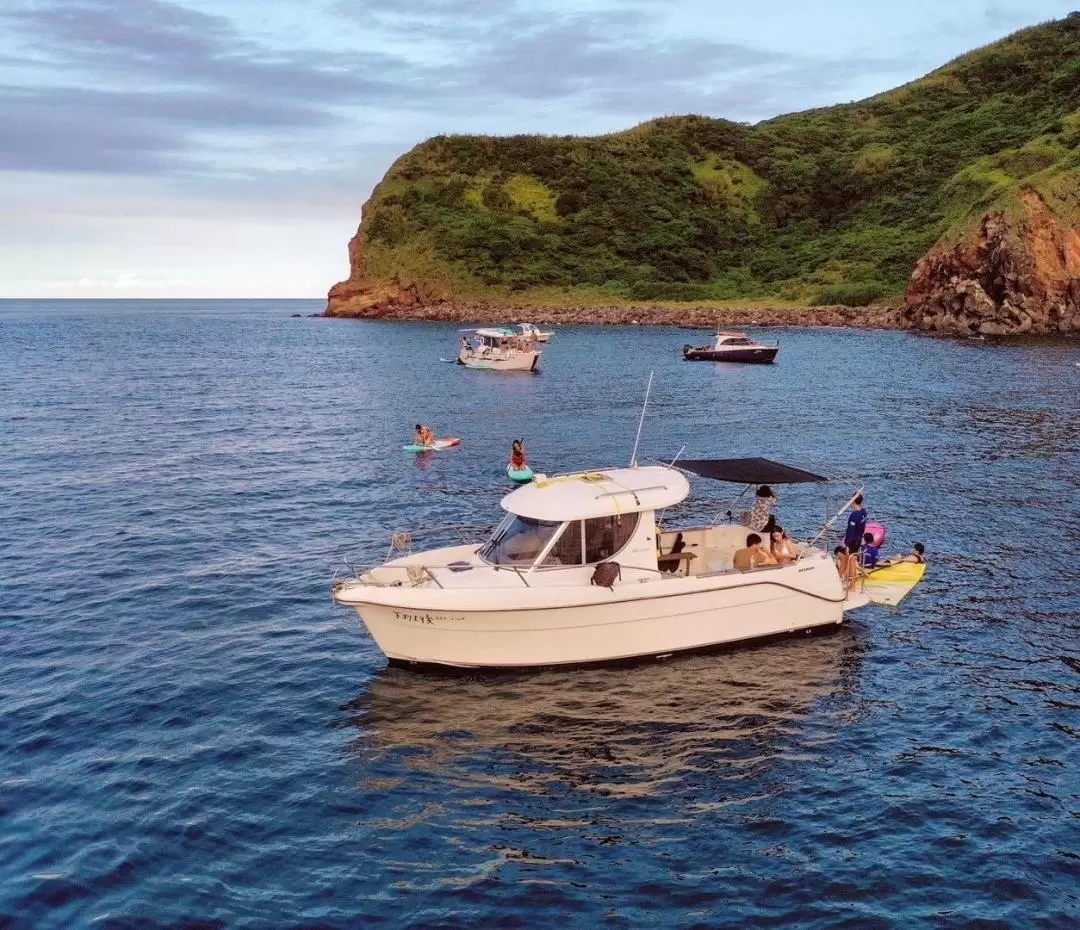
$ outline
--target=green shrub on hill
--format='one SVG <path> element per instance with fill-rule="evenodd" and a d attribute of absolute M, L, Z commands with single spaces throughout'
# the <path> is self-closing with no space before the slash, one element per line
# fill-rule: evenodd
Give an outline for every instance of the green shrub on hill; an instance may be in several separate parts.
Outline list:
<path fill-rule="evenodd" d="M 916 82 L 861 102 L 783 116 L 752 126 L 698 116 L 664 117 L 613 135 L 591 138 L 442 136 L 428 140 L 397 160 L 364 209 L 366 275 L 399 267 L 427 287 L 477 296 L 518 293 L 536 288 L 584 288 L 628 300 L 696 301 L 772 297 L 803 302 L 860 304 L 901 293 L 916 262 L 949 228 L 957 228 L 1027 185 L 1043 186 L 1065 204 L 1074 186 L 1059 180 L 1080 169 L 1080 13 L 1024 32 L 968 54 Z"/>

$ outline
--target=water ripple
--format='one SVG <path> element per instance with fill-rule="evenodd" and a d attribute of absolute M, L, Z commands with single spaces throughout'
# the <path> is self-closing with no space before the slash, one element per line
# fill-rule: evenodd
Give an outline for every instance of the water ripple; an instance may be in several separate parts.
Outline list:
<path fill-rule="evenodd" d="M 1074 926 L 1080 918 L 1077 842 L 1080 813 L 1080 597 L 1074 555 L 1080 536 L 1076 345 L 1057 342 L 955 342 L 888 333 L 779 331 L 784 353 L 775 368 L 684 365 L 679 330 L 560 329 L 539 378 L 499 379 L 436 364 L 403 369 L 402 357 L 434 361 L 456 340 L 452 325 L 381 325 L 290 317 L 318 305 L 233 302 L 55 304 L 0 302 L 0 927 L 415 927 L 514 926 L 709 927 Z M 436 676 L 388 668 L 352 616 L 329 602 L 327 582 L 339 558 L 379 558 L 389 532 L 410 526 L 490 523 L 509 436 L 525 435 L 536 466 L 551 470 L 626 459 L 649 370 L 658 384 L 643 440 L 646 456 L 763 454 L 858 479 L 897 547 L 923 539 L 933 557 L 927 580 L 900 610 L 871 609 L 834 635 L 635 668 L 502 676 Z M 413 460 L 396 451 L 418 419 L 466 437 L 456 452 Z M 785 522 L 808 529 L 824 510 L 819 494 L 793 487 L 784 497 Z M 725 489 L 701 485 L 685 519 L 715 515 Z"/>

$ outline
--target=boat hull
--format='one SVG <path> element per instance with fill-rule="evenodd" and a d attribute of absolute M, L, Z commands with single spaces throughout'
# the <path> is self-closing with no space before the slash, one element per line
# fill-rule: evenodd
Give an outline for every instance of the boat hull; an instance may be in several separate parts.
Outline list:
<path fill-rule="evenodd" d="M 464 599 L 429 596 L 432 592 L 415 589 L 413 604 L 359 603 L 360 591 L 337 600 L 353 606 L 388 659 L 397 663 L 475 668 L 520 668 L 626 662 L 647 657 L 706 650 L 840 624 L 849 607 L 832 564 L 826 560 L 804 569 L 802 576 L 770 571 L 648 583 L 618 582 L 613 590 L 591 586 L 576 590 L 507 589 L 485 609 L 452 605 Z M 409 588 L 396 588 L 390 597 L 408 598 Z M 550 606 L 527 606 L 530 599 L 538 604 L 546 600 Z"/>
<path fill-rule="evenodd" d="M 741 363 L 748 364 L 769 364 L 774 361 L 779 351 L 779 347 L 743 348 L 720 350 L 688 347 L 683 350 L 684 359 L 690 361 L 703 361 Z"/>
<path fill-rule="evenodd" d="M 461 351 L 457 360 L 459 364 L 469 368 L 481 370 L 538 372 L 539 368 L 540 352 L 522 351 L 507 355 L 488 354 Z"/>

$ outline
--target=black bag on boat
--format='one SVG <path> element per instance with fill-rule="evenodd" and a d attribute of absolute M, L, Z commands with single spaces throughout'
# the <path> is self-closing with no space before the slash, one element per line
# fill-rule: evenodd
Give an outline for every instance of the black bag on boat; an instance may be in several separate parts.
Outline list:
<path fill-rule="evenodd" d="M 608 587 L 611 591 L 616 580 L 621 580 L 621 567 L 617 562 L 605 561 L 597 564 L 592 575 L 590 583 L 594 585 Z"/>

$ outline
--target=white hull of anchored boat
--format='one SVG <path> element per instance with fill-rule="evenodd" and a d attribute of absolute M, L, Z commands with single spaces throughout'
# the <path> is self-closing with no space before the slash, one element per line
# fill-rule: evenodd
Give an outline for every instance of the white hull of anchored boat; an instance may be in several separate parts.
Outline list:
<path fill-rule="evenodd" d="M 532 351 L 520 351 L 509 354 L 487 354 L 462 351 L 458 357 L 458 363 L 468 368 L 489 370 L 508 371 L 536 371 L 539 366 L 540 352 Z"/>
<path fill-rule="evenodd" d="M 559 584 L 545 585 L 542 574 L 530 576 L 532 587 L 526 588 L 513 572 L 502 572 L 498 588 L 454 588 L 455 576 L 440 568 L 434 572 L 447 587 L 431 585 L 386 587 L 346 584 L 335 595 L 338 602 L 354 607 L 383 652 L 394 661 L 462 667 L 513 668 L 608 662 L 707 648 L 840 624 L 845 610 L 862 604 L 846 599 L 833 563 L 825 556 L 808 558 L 794 565 L 746 573 L 724 572 L 704 576 L 655 578 L 630 568 L 612 590 L 588 585 L 589 567 L 572 584 L 564 571 Z"/>

